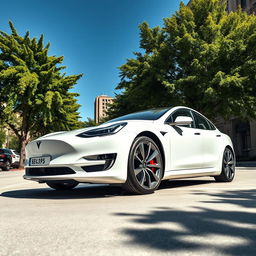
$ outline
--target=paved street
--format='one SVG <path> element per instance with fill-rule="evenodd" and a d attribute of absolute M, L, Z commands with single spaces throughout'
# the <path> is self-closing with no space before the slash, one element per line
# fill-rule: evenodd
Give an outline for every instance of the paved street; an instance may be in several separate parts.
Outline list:
<path fill-rule="evenodd" d="M 0 237 L 1 243 L 0 256 L 23 255 L 29 256 L 34 255 L 105 255 L 208 255 L 256 255 L 256 168 L 238 168 L 235 181 L 231 183 L 217 183 L 210 177 L 185 180 L 175 180 L 163 185 L 158 191 L 151 195 L 141 196 L 124 195 L 119 187 L 88 185 L 82 185 L 70 192 L 56 192 L 45 185 L 23 180 L 21 171 L 0 172 Z"/>

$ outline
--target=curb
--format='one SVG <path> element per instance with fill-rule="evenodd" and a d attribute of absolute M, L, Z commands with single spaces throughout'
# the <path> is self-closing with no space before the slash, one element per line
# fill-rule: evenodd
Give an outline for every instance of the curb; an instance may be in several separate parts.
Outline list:
<path fill-rule="evenodd" d="M 11 171 L 24 171 L 24 168 L 20 169 L 19 168 L 15 168 L 13 169 L 8 170 Z"/>

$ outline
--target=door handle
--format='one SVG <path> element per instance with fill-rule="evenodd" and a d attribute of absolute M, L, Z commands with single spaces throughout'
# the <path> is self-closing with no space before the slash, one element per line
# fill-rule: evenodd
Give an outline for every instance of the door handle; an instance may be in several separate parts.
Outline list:
<path fill-rule="evenodd" d="M 221 137 L 221 135 L 219 134 L 217 135 L 215 136 L 217 137 Z"/>
<path fill-rule="evenodd" d="M 200 135 L 200 133 L 194 133 L 194 135 Z"/>

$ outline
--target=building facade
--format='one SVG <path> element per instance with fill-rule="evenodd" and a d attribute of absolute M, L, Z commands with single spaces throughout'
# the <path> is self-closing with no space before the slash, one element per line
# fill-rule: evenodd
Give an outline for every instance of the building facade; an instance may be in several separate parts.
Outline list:
<path fill-rule="evenodd" d="M 222 0 L 227 2 L 227 11 L 236 11 L 239 5 L 240 7 L 241 5 L 242 10 L 250 14 L 252 14 L 256 12 L 256 0 Z"/>
<path fill-rule="evenodd" d="M 96 97 L 94 105 L 94 118 L 96 123 L 99 123 L 101 119 L 107 117 L 107 111 L 109 107 L 113 102 L 113 98 L 105 95 L 101 95 Z"/>
<path fill-rule="evenodd" d="M 241 120 L 237 118 L 232 118 L 231 120 L 226 122 L 222 121 L 217 123 L 218 128 L 223 132 L 228 134 L 231 138 L 233 142 L 237 157 L 241 159 L 256 159 L 256 120 L 247 121 Z M 249 14 L 256 14 L 256 0 L 222 0 L 227 3 L 227 12 L 236 11 L 239 6 L 241 7 L 243 11 L 247 12 Z"/>
<path fill-rule="evenodd" d="M 256 159 L 256 121 L 254 120 L 249 121 L 241 120 L 237 118 L 231 118 L 231 120 L 227 121 L 222 120 L 220 119 L 216 121 L 215 120 L 215 124 L 220 131 L 227 134 L 231 137 L 233 143 L 237 158 L 246 160 L 249 159 Z"/>

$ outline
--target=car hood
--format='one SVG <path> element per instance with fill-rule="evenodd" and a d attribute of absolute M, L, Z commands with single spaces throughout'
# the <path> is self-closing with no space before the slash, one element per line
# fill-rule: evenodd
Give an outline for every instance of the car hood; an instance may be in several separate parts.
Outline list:
<path fill-rule="evenodd" d="M 146 127 L 149 123 L 154 123 L 154 121 L 152 120 L 121 120 L 123 121 L 110 122 L 102 124 L 101 125 L 84 128 L 70 131 L 61 131 L 47 134 L 43 136 L 36 139 L 37 140 L 45 139 L 49 139 L 53 137 L 60 136 L 78 135 L 78 134 L 94 129 L 106 127 L 115 124 L 127 122 L 129 126 L 129 124 L 134 125 L 145 124 Z"/>

